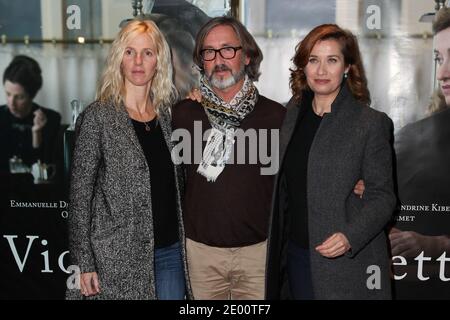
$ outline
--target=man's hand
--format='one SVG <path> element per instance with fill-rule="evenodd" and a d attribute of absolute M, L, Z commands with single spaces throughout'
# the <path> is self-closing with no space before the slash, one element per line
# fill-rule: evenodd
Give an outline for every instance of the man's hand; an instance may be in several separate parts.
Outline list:
<path fill-rule="evenodd" d="M 354 193 L 360 197 L 361 199 L 363 196 L 363 192 L 364 194 L 365 188 L 364 182 L 363 180 L 359 180 L 356 184 L 354 188 Z"/>
<path fill-rule="evenodd" d="M 396 228 L 392 228 L 389 233 L 389 237 L 391 248 L 391 252 L 393 256 L 402 256 L 406 258 L 416 258 L 423 250 L 427 256 L 438 257 L 445 251 L 450 251 L 450 237 L 446 235 L 438 236 L 428 236 L 412 231 L 403 231 Z"/>
<path fill-rule="evenodd" d="M 202 99 L 202 96 L 200 90 L 197 88 L 193 88 L 189 93 L 186 98 L 201 103 Z"/>

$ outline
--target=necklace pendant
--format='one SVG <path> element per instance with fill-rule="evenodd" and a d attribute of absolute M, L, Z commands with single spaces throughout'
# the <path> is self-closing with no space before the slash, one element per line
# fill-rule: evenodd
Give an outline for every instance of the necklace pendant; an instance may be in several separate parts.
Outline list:
<path fill-rule="evenodd" d="M 151 129 L 150 126 L 149 127 L 148 123 L 145 123 L 145 129 L 148 133 Z"/>

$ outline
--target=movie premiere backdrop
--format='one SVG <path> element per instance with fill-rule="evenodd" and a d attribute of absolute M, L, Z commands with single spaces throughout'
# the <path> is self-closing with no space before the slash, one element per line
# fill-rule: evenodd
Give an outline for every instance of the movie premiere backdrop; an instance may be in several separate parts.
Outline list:
<path fill-rule="evenodd" d="M 367 73 L 373 108 L 386 112 L 394 122 L 396 176 L 399 204 L 388 233 L 399 233 L 401 241 L 392 245 L 393 280 L 396 299 L 450 299 L 450 251 L 438 239 L 448 239 L 450 232 L 450 118 L 436 93 L 436 65 L 431 23 L 438 8 L 446 5 L 445 1 L 423 0 L 240 0 L 235 1 L 213 0 L 166 0 L 144 1 L 106 0 L 0 0 L 0 69 L 2 73 L 15 55 L 24 54 L 36 59 L 42 68 L 43 86 L 34 101 L 40 105 L 58 112 L 63 117 L 57 134 L 54 155 L 49 162 L 24 163 L 20 156 L 8 159 L 8 165 L 0 171 L 0 299 L 62 299 L 67 286 L 76 274 L 69 260 L 67 234 L 69 171 L 74 138 L 73 124 L 82 108 L 94 100 L 96 86 L 111 42 L 123 22 L 140 13 L 157 22 L 165 34 L 175 56 L 176 84 L 182 96 L 198 81 L 198 70 L 191 66 L 195 35 L 201 25 L 211 17 L 228 14 L 239 17 L 255 37 L 264 54 L 258 88 L 262 94 L 284 104 L 290 99 L 289 70 L 296 45 L 314 26 L 324 23 L 336 23 L 357 35 Z M 0 105 L 6 105 L 5 91 L 0 90 Z"/>

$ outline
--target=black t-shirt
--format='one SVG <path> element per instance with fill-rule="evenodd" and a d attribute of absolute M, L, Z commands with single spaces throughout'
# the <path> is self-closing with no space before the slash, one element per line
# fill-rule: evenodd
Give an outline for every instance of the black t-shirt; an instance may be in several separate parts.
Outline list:
<path fill-rule="evenodd" d="M 175 106 L 172 113 L 174 130 L 179 129 L 184 132 L 188 132 L 190 141 L 179 142 L 192 147 L 190 164 L 185 164 L 186 174 L 186 183 L 183 210 L 187 237 L 195 241 L 218 247 L 240 247 L 254 244 L 267 240 L 268 226 L 274 182 L 274 175 L 261 175 L 261 167 L 271 167 L 270 162 L 266 165 L 262 163 L 262 159 L 259 155 L 254 163 L 249 163 L 249 153 L 253 156 L 262 151 L 261 147 L 263 143 L 270 152 L 272 146 L 278 146 L 278 138 L 271 133 L 278 133 L 285 115 L 285 108 L 281 105 L 260 95 L 253 111 L 245 117 L 241 124 L 240 129 L 247 133 L 254 133 L 257 141 L 247 140 L 244 146 L 246 162 L 240 165 L 237 160 L 241 152 L 237 152 L 238 142 L 234 144 L 235 163 L 227 163 L 224 169 L 215 182 L 208 182 L 206 178 L 197 172 L 198 167 L 206 142 L 201 140 L 206 130 L 212 128 L 201 104 L 188 100 L 184 100 Z"/>
<path fill-rule="evenodd" d="M 155 248 L 162 248 L 171 245 L 179 240 L 177 211 L 176 206 L 176 191 L 174 166 L 161 128 L 156 118 L 147 123 L 151 131 L 147 131 L 143 122 L 132 120 L 135 131 L 146 158 L 150 173 L 151 185 L 151 193 Z"/>
<path fill-rule="evenodd" d="M 304 106 L 307 108 L 303 116 L 299 116 L 294 133 L 287 149 L 284 161 L 283 168 L 287 183 L 288 205 L 288 215 L 290 219 L 290 239 L 295 243 L 302 248 L 309 249 L 308 219 L 307 196 L 307 173 L 309 152 L 316 133 L 320 125 L 322 118 L 314 113 L 311 104 Z"/>

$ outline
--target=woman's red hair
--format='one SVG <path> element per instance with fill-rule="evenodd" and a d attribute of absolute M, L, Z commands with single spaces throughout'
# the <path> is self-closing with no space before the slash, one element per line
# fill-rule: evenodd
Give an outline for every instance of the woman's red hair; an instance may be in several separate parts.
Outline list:
<path fill-rule="evenodd" d="M 341 51 L 344 57 L 344 62 L 346 66 L 350 65 L 347 78 L 349 88 L 356 100 L 365 105 L 370 105 L 370 94 L 367 85 L 367 81 L 357 40 L 355 36 L 349 31 L 345 30 L 334 24 L 324 24 L 314 28 L 296 47 L 296 52 L 293 58 L 294 68 L 290 69 L 291 73 L 290 84 L 291 89 L 295 98 L 300 102 L 302 97 L 302 91 L 309 88 L 304 71 L 304 69 L 308 62 L 310 54 L 316 43 L 320 41 L 334 39 L 341 45 Z"/>

